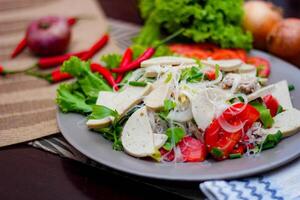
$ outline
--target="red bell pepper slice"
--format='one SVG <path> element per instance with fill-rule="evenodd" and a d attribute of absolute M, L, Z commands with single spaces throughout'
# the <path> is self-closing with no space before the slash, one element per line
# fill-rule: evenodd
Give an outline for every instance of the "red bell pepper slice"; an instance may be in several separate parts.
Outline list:
<path fill-rule="evenodd" d="M 279 107 L 279 103 L 275 97 L 271 95 L 267 95 L 263 97 L 263 101 L 266 106 L 270 111 L 272 117 L 274 117 L 277 113 Z"/>
<path fill-rule="evenodd" d="M 270 64 L 266 59 L 259 57 L 248 57 L 246 61 L 246 63 L 251 64 L 252 64 L 257 67 L 258 75 L 260 77 L 266 78 L 270 75 L 271 69 Z"/>

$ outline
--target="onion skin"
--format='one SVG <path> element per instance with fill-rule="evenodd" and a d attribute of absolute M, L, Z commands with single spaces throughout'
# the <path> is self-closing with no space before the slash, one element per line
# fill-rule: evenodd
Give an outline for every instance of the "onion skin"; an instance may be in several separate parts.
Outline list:
<path fill-rule="evenodd" d="M 300 54 L 300 19 L 292 18 L 288 18 L 277 24 L 272 30 L 269 34 L 267 38 L 267 45 L 268 51 L 274 54 L 295 64 L 300 65 L 300 58 L 299 60 Z"/>
<path fill-rule="evenodd" d="M 245 2 L 244 7 L 244 12 L 245 12 L 243 20 L 243 26 L 244 28 L 252 33 L 254 38 L 254 47 L 256 48 L 265 50 L 266 48 L 266 39 L 269 32 L 270 32 L 274 25 L 275 25 L 283 19 L 282 10 L 271 3 L 257 0 L 253 0 L 255 1 L 249 1 Z"/>
<path fill-rule="evenodd" d="M 27 29 L 26 34 L 26 38 L 27 44 L 30 50 L 35 54 L 41 56 L 50 56 L 62 54 L 66 51 L 70 42 L 71 36 L 71 31 L 66 18 L 53 16 L 48 16 L 39 19 L 32 22 Z"/>

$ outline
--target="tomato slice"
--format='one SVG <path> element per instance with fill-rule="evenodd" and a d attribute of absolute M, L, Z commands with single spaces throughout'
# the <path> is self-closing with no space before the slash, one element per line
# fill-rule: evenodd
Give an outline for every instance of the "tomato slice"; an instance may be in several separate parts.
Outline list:
<path fill-rule="evenodd" d="M 240 103 L 236 103 L 224 111 L 221 116 L 217 119 L 215 119 L 205 131 L 204 138 L 208 150 L 212 155 L 212 156 L 218 160 L 222 160 L 228 158 L 229 154 L 233 151 L 235 147 L 255 121 L 259 120 L 259 112 L 255 108 L 248 104 Z M 233 126 L 240 126 L 242 122 L 244 124 L 240 129 L 235 132 L 231 133 L 225 131 L 220 124 L 220 120 L 217 120 L 222 117 L 228 123 Z"/>
<path fill-rule="evenodd" d="M 265 59 L 260 57 L 248 57 L 246 61 L 247 62 L 245 63 L 252 64 L 257 67 L 258 75 L 259 77 L 263 77 L 265 78 L 269 76 L 271 71 L 270 63 Z"/>
<path fill-rule="evenodd" d="M 211 69 L 211 70 L 205 72 L 205 77 L 209 80 L 215 80 L 216 78 L 216 76 L 215 69 Z"/>
<path fill-rule="evenodd" d="M 275 97 L 271 95 L 267 95 L 263 97 L 263 101 L 266 106 L 270 111 L 272 117 L 274 117 L 277 113 L 279 107 L 279 103 Z"/>
<path fill-rule="evenodd" d="M 239 56 L 234 50 L 226 49 L 219 49 L 215 51 L 211 57 L 213 57 L 211 58 L 215 60 L 230 59 L 235 59 L 239 58 Z"/>
<path fill-rule="evenodd" d="M 190 136 L 186 136 L 178 143 L 178 147 L 179 147 L 181 152 L 183 161 L 186 162 L 200 162 L 205 160 L 207 154 L 205 145 L 199 140 L 194 138 Z"/>
<path fill-rule="evenodd" d="M 185 136 L 177 145 L 177 146 L 180 150 L 183 162 L 200 162 L 205 160 L 206 158 L 207 153 L 205 145 L 199 140 L 194 138 L 190 136 Z M 174 152 L 174 150 L 168 151 L 163 148 L 162 148 L 159 150 L 161 154 L 162 156 L 163 154 L 165 162 L 166 161 L 173 161 L 175 157 Z"/>

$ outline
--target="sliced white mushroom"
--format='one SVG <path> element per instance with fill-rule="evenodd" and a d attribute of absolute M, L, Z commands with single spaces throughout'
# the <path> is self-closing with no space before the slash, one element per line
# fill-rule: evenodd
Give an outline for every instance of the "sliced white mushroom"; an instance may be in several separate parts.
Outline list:
<path fill-rule="evenodd" d="M 168 136 L 164 134 L 156 134 L 152 135 L 154 136 L 154 143 L 155 149 L 158 149 L 162 147 L 166 142 L 168 138 Z"/>
<path fill-rule="evenodd" d="M 201 60 L 201 63 L 205 65 L 211 66 L 212 67 L 216 67 L 214 66 L 219 65 L 220 69 L 221 70 L 226 72 L 235 71 L 239 69 L 242 65 L 244 63 L 240 60 L 238 59 L 220 60 L 216 60 L 209 59 L 205 60 Z"/>
<path fill-rule="evenodd" d="M 216 88 L 208 88 L 210 89 L 205 89 L 200 91 L 198 94 L 194 96 L 190 99 L 192 108 L 192 113 L 195 121 L 198 127 L 199 128 L 204 131 L 210 124 L 217 113 L 223 112 L 219 110 L 224 107 L 220 105 L 223 105 L 224 105 L 226 101 L 229 97 L 229 93 L 228 93 L 223 90 Z M 220 108 L 216 108 L 219 107 L 220 106 Z"/>
<path fill-rule="evenodd" d="M 178 66 L 184 64 L 194 64 L 197 62 L 194 59 L 182 57 L 168 56 L 163 56 L 161 57 L 157 57 L 146 60 L 141 63 L 141 67 L 148 67 L 154 65 L 165 65 Z"/>
<path fill-rule="evenodd" d="M 256 99 L 267 95 L 273 93 L 271 92 L 275 89 L 275 85 L 273 84 L 271 85 L 269 85 L 258 90 L 252 93 L 247 96 L 248 98 L 248 100 L 249 102 Z"/>
<path fill-rule="evenodd" d="M 286 110 L 292 108 L 293 106 L 291 100 L 289 91 L 288 86 L 286 79 L 275 84 L 275 88 L 271 93 L 278 101 L 281 106 Z"/>
<path fill-rule="evenodd" d="M 281 131 L 284 137 L 287 137 L 292 135 L 296 133 L 300 130 L 300 111 L 294 108 L 292 108 L 290 109 L 285 111 L 281 113 L 280 113 L 273 118 L 274 119 L 274 123 L 271 129 L 265 129 L 265 132 L 269 134 L 274 134 L 278 132 L 276 131 Z"/>
<path fill-rule="evenodd" d="M 121 141 L 125 151 L 129 154 L 136 157 L 144 157 L 149 156 L 155 153 L 154 135 L 152 131 L 148 116 L 146 107 L 144 106 L 133 113 L 126 123 L 123 129 L 121 136 Z"/>
<path fill-rule="evenodd" d="M 86 123 L 87 127 L 91 129 L 103 128 L 108 126 L 111 122 L 112 120 L 113 122 L 113 118 L 111 117 L 105 117 L 107 118 L 99 119 L 89 119 Z"/>

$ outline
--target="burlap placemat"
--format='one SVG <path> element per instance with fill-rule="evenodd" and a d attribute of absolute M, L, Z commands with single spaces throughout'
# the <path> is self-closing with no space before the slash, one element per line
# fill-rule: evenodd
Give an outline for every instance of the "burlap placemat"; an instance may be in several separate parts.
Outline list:
<path fill-rule="evenodd" d="M 102 34 L 108 31 L 108 27 L 106 19 L 101 9 L 94 0 L 29 0 L 0 0 L 0 65 L 10 69 L 23 69 L 33 65 L 37 59 L 27 49 L 15 59 L 10 59 L 9 54 L 21 39 L 24 35 L 24 31 L 27 25 L 30 21 L 39 17 L 48 15 L 75 16 L 81 18 L 77 24 L 72 29 L 72 40 L 69 51 L 74 52 L 87 49 L 102 36 Z M 36 78 L 20 74 L 3 77 L 0 77 L 0 147 L 8 145 L 31 140 L 53 134 L 59 133 L 55 118 L 56 108 L 54 101 L 55 97 L 55 92 L 57 85 L 51 85 L 45 81 Z M 112 52 L 118 52 L 119 48 L 114 43 L 111 38 L 109 42 L 101 52 L 94 56 L 93 60 L 98 60 L 101 54 Z"/>

